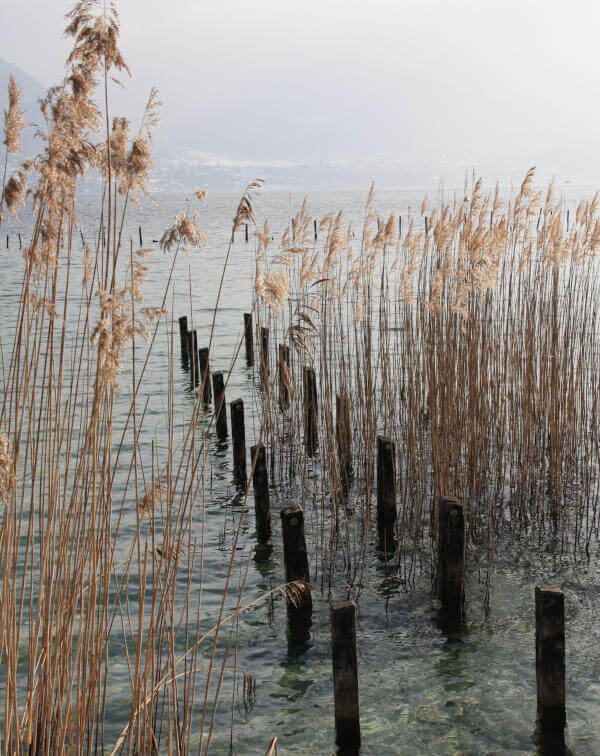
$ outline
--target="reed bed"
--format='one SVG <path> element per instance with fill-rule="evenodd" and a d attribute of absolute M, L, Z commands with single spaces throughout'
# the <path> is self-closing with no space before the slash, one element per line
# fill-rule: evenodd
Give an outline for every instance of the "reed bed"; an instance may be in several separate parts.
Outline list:
<path fill-rule="evenodd" d="M 478 180 L 451 202 L 439 202 L 428 212 L 426 197 L 403 230 L 396 216 L 378 217 L 373 209 L 373 189 L 366 200 L 363 228 L 356 233 L 339 212 L 320 219 L 318 241 L 304 204 L 275 246 L 266 228 L 257 232 L 256 302 L 258 343 L 262 327 L 269 329 L 271 370 L 261 385 L 276 480 L 295 484 L 295 496 L 322 503 L 314 511 L 319 570 L 331 581 L 338 554 L 351 579 L 350 596 L 358 591 L 374 509 L 377 435 L 389 436 L 394 443 L 399 513 L 384 558 L 410 586 L 417 571 L 435 575 L 437 504 L 440 495 L 459 497 L 467 506 L 469 544 L 487 551 L 489 580 L 497 538 L 517 535 L 537 550 L 552 542 L 563 553 L 587 552 L 598 533 L 598 244 L 599 240 L 598 197 L 582 202 L 569 229 L 564 205 L 550 186 L 543 193 L 536 189 L 531 169 L 515 196 L 502 200 L 499 188 L 487 194 Z M 318 453 L 307 451 L 303 375 L 307 366 L 315 369 L 318 385 Z M 277 369 L 279 342 L 289 346 L 293 355 L 283 372 Z M 291 397 L 285 412 L 277 398 L 284 389 Z"/>

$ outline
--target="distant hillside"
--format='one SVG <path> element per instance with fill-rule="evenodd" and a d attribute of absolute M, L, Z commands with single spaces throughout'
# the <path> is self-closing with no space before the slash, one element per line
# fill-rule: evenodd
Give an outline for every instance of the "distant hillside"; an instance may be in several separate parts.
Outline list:
<path fill-rule="evenodd" d="M 45 87 L 26 73 L 20 68 L 0 57 L 0 114 L 3 120 L 3 113 L 8 104 L 8 96 L 7 91 L 9 75 L 13 74 L 22 92 L 22 106 L 25 111 L 25 119 L 28 124 L 39 124 L 41 117 L 38 104 L 38 99 L 46 94 Z M 16 157 L 21 160 L 36 154 L 41 150 L 40 142 L 34 139 L 35 127 L 30 125 L 25 128 L 21 145 L 22 153 Z M 0 146 L 0 155 L 4 152 Z"/>

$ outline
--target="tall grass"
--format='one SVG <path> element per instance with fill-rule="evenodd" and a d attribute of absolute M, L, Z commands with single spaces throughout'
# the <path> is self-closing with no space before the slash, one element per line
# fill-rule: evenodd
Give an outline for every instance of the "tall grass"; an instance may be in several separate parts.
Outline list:
<path fill-rule="evenodd" d="M 17 153 L 24 120 L 18 88 L 11 78 L 4 131 L 6 153 L 1 212 L 32 212 L 34 229 L 24 251 L 24 270 L 12 344 L 4 354 L 0 414 L 1 581 L 0 622 L 2 680 L 0 742 L 4 752 L 183 752 L 193 746 L 209 750 L 224 674 L 251 683 L 251 678 L 233 664 L 237 616 L 265 597 L 243 604 L 244 572 L 236 584 L 232 577 L 239 562 L 234 542 L 216 621 L 207 631 L 202 592 L 204 537 L 194 539 L 192 523 L 203 518 L 205 499 L 204 476 L 212 438 L 212 422 L 197 395 L 190 420 L 181 428 L 174 409 L 173 317 L 167 309 L 176 262 L 182 250 L 204 244 L 197 208 L 206 195 L 200 190 L 163 236 L 159 246 L 172 258 L 162 300 L 150 306 L 143 302 L 143 287 L 154 250 L 136 250 L 123 238 L 127 210 L 148 192 L 152 142 L 160 104 L 153 89 L 137 133 L 125 118 L 109 116 L 111 79 L 129 72 L 118 46 L 119 22 L 115 8 L 95 0 L 80 0 L 68 15 L 66 33 L 73 41 L 64 82 L 50 90 L 41 105 L 45 125 L 40 156 L 9 172 L 9 159 Z M 151 352 L 161 328 L 169 350 L 169 376 L 165 408 L 165 448 L 149 441 L 143 388 Z M 77 192 L 82 177 L 92 171 L 101 178 L 97 239 L 86 247 L 82 265 L 73 247 L 78 224 Z M 122 735 L 106 737 L 107 707 L 111 707 L 114 653 L 125 659 L 129 709 L 119 712 Z M 242 198 L 232 226 L 253 221 L 254 181 Z"/>
<path fill-rule="evenodd" d="M 325 576 L 334 574 L 331 561 L 340 549 L 344 565 L 359 583 L 371 519 L 377 434 L 389 435 L 396 442 L 398 502 L 394 564 L 409 585 L 423 558 L 435 573 L 436 505 L 440 494 L 457 496 L 467 503 L 469 542 L 487 548 L 491 561 L 498 535 L 519 535 L 536 548 L 548 540 L 558 544 L 560 552 L 587 551 L 598 530 L 598 273 L 597 254 L 600 237 L 597 196 L 581 203 L 569 229 L 564 205 L 550 185 L 544 194 L 535 188 L 533 170 L 528 173 L 516 195 L 503 200 L 498 187 L 488 195 L 478 180 L 451 203 L 440 202 L 428 212 L 427 197 L 401 233 L 396 216 L 377 217 L 372 190 L 366 200 L 364 227 L 357 234 L 338 212 L 320 220 L 320 241 L 315 241 L 311 218 L 303 206 L 273 252 L 267 256 L 259 234 L 256 290 L 259 327 L 269 326 L 274 349 L 280 341 L 295 348 L 289 378 L 293 405 L 283 415 L 271 401 L 270 440 L 282 479 L 298 480 L 298 495 L 322 501 L 313 523 L 322 552 L 316 559 Z M 311 459 L 304 449 L 302 369 L 313 365 L 319 377 L 319 456 Z M 351 420 L 343 439 L 351 446 L 352 488 L 345 484 L 348 451 L 342 454 L 335 405 L 349 399 Z M 289 291 L 293 306 L 281 307 L 277 297 L 280 290 Z M 277 376 L 272 374 L 269 392 L 277 391 Z"/>

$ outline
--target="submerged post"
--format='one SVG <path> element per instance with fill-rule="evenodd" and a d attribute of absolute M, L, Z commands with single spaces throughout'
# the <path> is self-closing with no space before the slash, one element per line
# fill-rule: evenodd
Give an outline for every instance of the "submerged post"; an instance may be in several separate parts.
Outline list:
<path fill-rule="evenodd" d="M 211 390 L 211 382 L 209 362 L 209 349 L 206 347 L 198 350 L 199 366 L 199 373 L 202 385 L 203 400 L 206 404 L 210 403 L 212 395 Z"/>
<path fill-rule="evenodd" d="M 225 396 L 225 390 L 223 372 L 220 371 L 212 374 L 212 378 L 215 407 L 215 418 L 217 435 L 221 438 L 227 437 L 227 422 Z"/>
<path fill-rule="evenodd" d="M 289 387 L 290 381 L 289 358 L 290 354 L 289 347 L 284 344 L 280 344 L 278 349 L 279 355 L 278 367 L 279 389 L 279 401 L 281 410 L 285 412 L 289 408 L 290 400 Z"/>
<path fill-rule="evenodd" d="M 241 398 L 230 402 L 231 428 L 233 455 L 233 466 L 234 476 L 238 482 L 246 482 L 246 458 L 245 435 L 244 410 L 243 400 Z"/>
<path fill-rule="evenodd" d="M 358 675 L 356 639 L 356 608 L 354 602 L 349 601 L 332 606 L 331 611 L 332 654 L 336 741 L 341 753 L 358 753 L 361 743 L 359 705 Z"/>
<path fill-rule="evenodd" d="M 345 393 L 341 395 L 336 395 L 336 432 L 338 455 L 341 487 L 343 495 L 347 496 L 349 490 L 352 462 L 351 456 L 352 440 L 352 430 L 350 420 L 350 406 L 348 397 Z"/>
<path fill-rule="evenodd" d="M 184 362 L 188 362 L 188 322 L 186 316 L 179 317 L 179 329 L 180 337 L 181 353 L 181 357 Z"/>
<path fill-rule="evenodd" d="M 261 337 L 260 367 L 261 379 L 265 382 L 268 380 L 270 372 L 269 365 L 269 329 L 266 327 L 261 327 L 260 331 Z"/>
<path fill-rule="evenodd" d="M 270 504 L 268 482 L 268 475 L 266 461 L 266 454 L 264 445 L 262 443 L 251 447 L 251 459 L 254 466 L 254 470 L 252 475 L 254 492 L 256 523 L 259 541 L 264 542 L 268 541 L 271 536 L 271 527 Z"/>
<path fill-rule="evenodd" d="M 244 313 L 244 323 L 245 345 L 246 360 L 248 364 L 253 364 L 253 342 L 252 319 L 252 313 Z"/>
<path fill-rule="evenodd" d="M 377 436 L 377 509 L 378 529 L 383 550 L 388 551 L 392 549 L 394 540 L 393 531 L 397 515 L 396 502 L 395 457 L 395 444 L 389 437 Z"/>
<path fill-rule="evenodd" d="M 450 624 L 460 624 L 464 619 L 465 534 L 465 513 L 464 504 L 454 498 L 441 496 L 439 500 L 438 516 L 439 520 L 438 533 L 438 582 L 439 596 L 442 606 L 442 618 Z"/>
<path fill-rule="evenodd" d="M 314 369 L 310 367 L 304 367 L 304 417 L 305 443 L 308 455 L 313 456 L 317 450 L 318 444 L 318 437 L 317 414 L 318 408 L 316 378 Z"/>
<path fill-rule="evenodd" d="M 312 600 L 310 588 L 310 578 L 304 526 L 304 511 L 297 503 L 281 509 L 281 517 L 285 567 L 287 584 L 296 581 L 303 583 L 303 588 L 297 594 L 294 601 L 288 600 L 288 609 L 312 613 Z"/>
<path fill-rule="evenodd" d="M 537 707 L 539 726 L 542 731 L 562 731 L 566 725 L 565 690 L 565 634 L 564 611 L 564 593 L 559 587 L 538 585 L 535 589 L 536 635 L 536 661 Z"/>

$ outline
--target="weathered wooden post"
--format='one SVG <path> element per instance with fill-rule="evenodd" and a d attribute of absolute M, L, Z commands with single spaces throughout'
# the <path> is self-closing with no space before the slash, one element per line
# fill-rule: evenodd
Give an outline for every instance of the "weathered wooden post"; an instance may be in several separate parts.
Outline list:
<path fill-rule="evenodd" d="M 293 242 L 295 242 L 295 220 L 293 217 L 291 220 L 292 232 Z"/>
<path fill-rule="evenodd" d="M 399 235 L 401 238 L 402 234 L 402 218 L 400 214 L 399 214 L 398 218 L 399 226 Z"/>
<path fill-rule="evenodd" d="M 567 229 L 567 233 L 569 230 L 569 209 L 567 209 L 566 221 Z"/>
<path fill-rule="evenodd" d="M 560 587 L 539 585 L 535 587 L 537 707 L 539 726 L 542 731 L 562 731 L 566 725 L 565 690 L 565 643 L 564 594 Z"/>
<path fill-rule="evenodd" d="M 249 239 L 248 224 L 245 224 L 245 242 L 247 243 Z"/>
<path fill-rule="evenodd" d="M 266 383 L 268 381 L 270 372 L 269 363 L 269 329 L 266 327 L 261 327 L 260 331 L 261 337 L 260 367 L 261 380 Z"/>
<path fill-rule="evenodd" d="M 209 363 L 209 349 L 206 347 L 198 350 L 199 368 L 199 373 L 202 386 L 203 398 L 203 402 L 207 404 L 210 403 L 212 395 L 211 388 L 211 377 Z"/>
<path fill-rule="evenodd" d="M 314 238 L 316 242 L 318 238 L 317 226 L 317 222 L 315 218 L 314 220 Z"/>
<path fill-rule="evenodd" d="M 278 349 L 279 355 L 278 367 L 279 389 L 279 401 L 281 410 L 284 412 L 289 408 L 290 402 L 290 395 L 289 391 L 290 377 L 289 358 L 290 354 L 289 347 L 284 344 L 280 344 Z"/>
<path fill-rule="evenodd" d="M 318 405 L 316 379 L 314 368 L 304 366 L 304 417 L 305 443 L 308 455 L 313 457 L 318 447 L 318 430 L 317 419 Z"/>
<path fill-rule="evenodd" d="M 190 365 L 190 374 L 192 387 L 194 388 L 198 385 L 200 372 L 197 342 L 198 342 L 196 329 L 192 330 L 188 330 L 187 334 L 188 340 L 188 357 Z"/>
<path fill-rule="evenodd" d="M 336 395 L 336 432 L 340 477 L 343 496 L 347 496 L 349 491 L 352 465 L 351 453 L 352 445 L 352 429 L 350 419 L 350 407 L 349 400 L 346 394 Z"/>
<path fill-rule="evenodd" d="M 187 363 L 188 359 L 188 321 L 186 316 L 179 317 L 179 327 L 181 350 L 181 357 L 184 363 Z"/>
<path fill-rule="evenodd" d="M 9 236 L 7 233 L 6 240 L 6 248 L 9 249 Z"/>
<path fill-rule="evenodd" d="M 212 378 L 215 407 L 216 433 L 220 439 L 227 437 L 227 420 L 226 409 L 225 390 L 223 372 L 220 371 L 213 373 Z"/>
<path fill-rule="evenodd" d="M 310 588 L 310 580 L 308 560 L 305 537 L 304 520 L 304 512 L 298 504 L 292 504 L 281 509 L 281 515 L 285 567 L 287 584 L 296 581 L 303 583 L 303 589 L 294 593 L 295 600 L 288 600 L 288 608 L 294 612 L 304 612 L 310 614 L 312 610 L 312 600 Z"/>
<path fill-rule="evenodd" d="M 143 245 L 142 232 L 141 226 L 139 226 L 139 239 L 140 247 L 144 246 Z"/>
<path fill-rule="evenodd" d="M 336 741 L 340 753 L 358 753 L 361 744 L 356 637 L 356 608 L 354 602 L 348 601 L 331 607 L 332 654 Z"/>
<path fill-rule="evenodd" d="M 442 618 L 445 624 L 450 626 L 460 624 L 464 619 L 465 536 L 465 505 L 453 497 L 439 496 L 438 506 L 438 593 L 442 606 Z"/>
<path fill-rule="evenodd" d="M 381 548 L 387 552 L 395 549 L 394 526 L 397 516 L 396 503 L 395 458 L 395 444 L 389 437 L 377 436 L 377 517 Z"/>
<path fill-rule="evenodd" d="M 19 248 L 22 249 L 22 241 L 20 232 L 18 233 L 19 243 Z"/>
<path fill-rule="evenodd" d="M 244 313 L 244 323 L 245 345 L 246 360 L 249 365 L 253 363 L 253 338 L 252 313 Z"/>
<path fill-rule="evenodd" d="M 234 476 L 238 482 L 245 483 L 247 477 L 246 472 L 246 457 L 245 434 L 244 411 L 243 401 L 241 398 L 230 402 L 232 447 L 233 449 L 233 466 Z"/>
<path fill-rule="evenodd" d="M 254 492 L 256 524 L 259 541 L 264 543 L 270 539 L 271 535 L 271 526 L 270 505 L 265 447 L 262 443 L 251 447 L 251 459 L 254 466 L 254 470 L 252 474 Z"/>
<path fill-rule="evenodd" d="M 428 234 L 428 218 L 426 215 L 424 218 L 425 232 L 425 236 L 429 235 Z"/>

